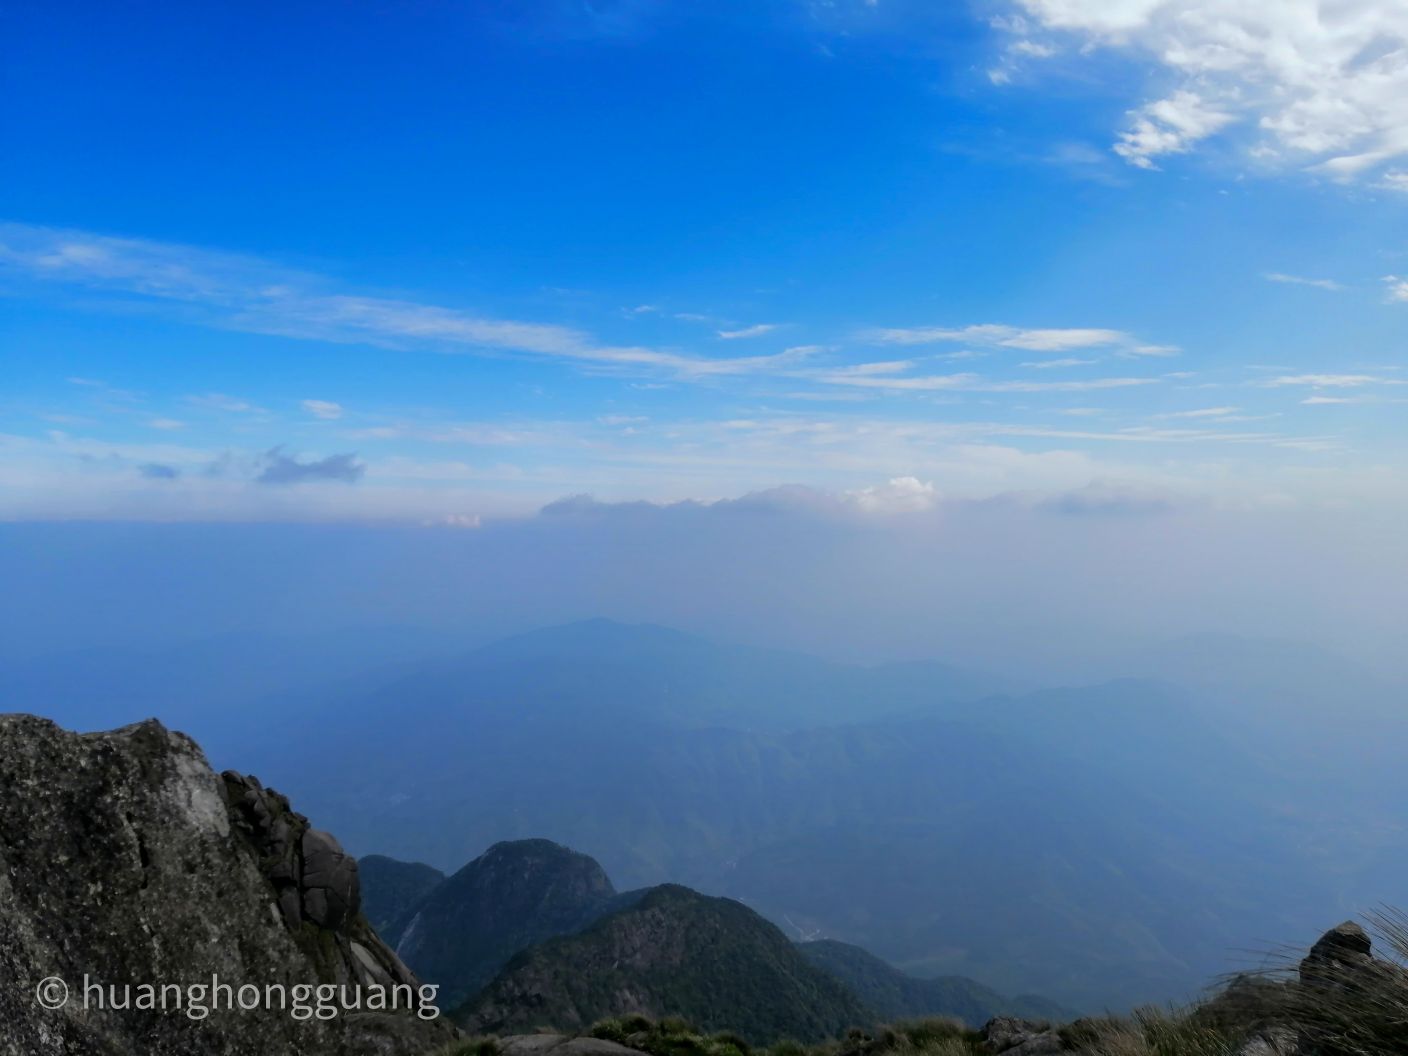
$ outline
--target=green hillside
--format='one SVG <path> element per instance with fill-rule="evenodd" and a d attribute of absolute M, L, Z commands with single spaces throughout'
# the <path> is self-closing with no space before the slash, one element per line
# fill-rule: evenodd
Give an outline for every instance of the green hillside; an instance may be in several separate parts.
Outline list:
<path fill-rule="evenodd" d="M 924 979 L 906 974 L 860 947 L 832 940 L 820 940 L 799 944 L 798 948 L 806 958 L 841 981 L 882 1021 L 906 1020 L 934 1016 L 954 1017 L 974 1028 L 999 1015 L 1012 1015 L 1026 1018 L 1062 1021 L 1075 1018 L 1075 1014 L 1054 1002 L 1032 995 L 1008 998 L 973 980 L 958 975 Z"/>
<path fill-rule="evenodd" d="M 754 1043 L 789 1038 L 812 1042 L 875 1018 L 849 990 L 802 955 L 781 931 L 742 904 L 729 899 L 708 897 L 675 885 L 665 885 L 648 891 L 636 904 L 601 919 L 581 933 L 552 940 L 516 956 L 480 996 L 459 1010 L 453 1017 L 467 1029 L 481 1033 L 505 1033 L 543 1027 L 578 1031 L 600 1019 L 631 1014 L 683 1017 L 707 1030 L 733 1030 Z"/>

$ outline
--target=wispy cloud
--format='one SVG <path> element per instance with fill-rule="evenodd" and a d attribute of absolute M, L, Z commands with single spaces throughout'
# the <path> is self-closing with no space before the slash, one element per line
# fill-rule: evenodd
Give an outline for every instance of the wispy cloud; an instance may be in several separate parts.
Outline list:
<path fill-rule="evenodd" d="M 741 328 L 720 330 L 716 333 L 719 338 L 727 340 L 746 339 L 765 335 L 779 329 L 778 324 L 755 324 Z"/>
<path fill-rule="evenodd" d="M 1044 369 L 1061 368 L 1069 368 L 1095 364 L 1098 360 L 1092 359 L 1070 358 L 1060 358 L 1049 360 L 1023 362 L 1019 365 L 1025 368 Z"/>
<path fill-rule="evenodd" d="M 1269 387 L 1353 388 L 1380 385 L 1399 385 L 1408 383 L 1398 379 L 1392 379 L 1374 375 L 1341 373 L 1312 373 L 1310 374 L 1285 375 L 1270 379 L 1260 384 Z"/>
<path fill-rule="evenodd" d="M 313 399 L 306 399 L 300 402 L 302 409 L 307 413 L 317 418 L 325 420 L 335 420 L 341 418 L 344 412 L 343 406 L 335 402 Z"/>
<path fill-rule="evenodd" d="M 262 409 L 244 399 L 220 393 L 207 393 L 187 396 L 184 401 L 194 407 L 209 410 L 214 410 L 237 414 L 247 414 L 262 413 Z"/>
<path fill-rule="evenodd" d="M 1319 278 L 1312 278 L 1277 272 L 1265 273 L 1264 278 L 1268 281 L 1276 283 L 1311 287 L 1329 291 L 1340 291 L 1345 288 L 1342 284 L 1334 280 Z"/>
<path fill-rule="evenodd" d="M 1224 418 L 1237 414 L 1241 409 L 1234 406 L 1219 406 L 1158 414 L 1153 417 L 1160 419 L 1195 419 Z"/>
<path fill-rule="evenodd" d="M 1392 399 L 1374 395 L 1340 396 L 1313 395 L 1299 401 L 1303 405 L 1310 406 L 1333 405 L 1400 404 L 1408 401 L 1401 399 Z"/>
<path fill-rule="evenodd" d="M 0 268 L 35 279 L 185 305 L 199 310 L 198 320 L 217 327 L 309 339 L 450 352 L 499 352 L 556 358 L 607 368 L 662 372 L 689 379 L 771 371 L 796 360 L 797 354 L 724 358 L 694 356 L 668 350 L 605 344 L 573 328 L 552 324 L 494 318 L 436 304 L 342 292 L 327 278 L 282 268 L 268 261 L 179 245 L 14 224 L 0 225 Z"/>
<path fill-rule="evenodd" d="M 953 342 L 1038 352 L 1064 352 L 1086 349 L 1139 344 L 1130 335 L 1118 330 L 1093 328 L 1064 328 L 1026 329 L 1000 324 L 979 324 L 957 328 L 939 327 L 879 328 L 863 331 L 859 336 L 862 340 L 874 343 L 905 345 L 918 345 Z"/>
<path fill-rule="evenodd" d="M 1391 302 L 1408 302 L 1408 278 L 1404 278 L 1394 275 L 1387 275 L 1383 280 L 1386 286 L 1386 297 Z"/>
<path fill-rule="evenodd" d="M 1028 393 L 1093 391 L 1136 387 L 1160 383 L 1158 378 L 1110 377 L 1064 381 L 1003 380 L 987 378 L 973 373 L 935 375 L 897 376 L 893 370 L 867 371 L 868 363 L 858 366 L 815 372 L 808 376 L 825 384 L 894 391 L 961 391 L 995 393 Z M 895 364 L 882 364 L 888 368 Z"/>

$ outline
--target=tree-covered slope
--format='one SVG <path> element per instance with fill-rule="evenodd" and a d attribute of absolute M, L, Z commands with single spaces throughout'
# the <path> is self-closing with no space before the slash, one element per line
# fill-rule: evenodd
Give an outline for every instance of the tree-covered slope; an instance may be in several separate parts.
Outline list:
<path fill-rule="evenodd" d="M 602 1018 L 638 1013 L 654 1017 L 681 1016 L 707 1030 L 732 1030 L 757 1043 L 780 1039 L 819 1040 L 875 1018 L 844 985 L 806 959 L 780 930 L 737 901 L 705 896 L 676 885 L 664 885 L 648 892 L 632 906 L 608 915 L 578 934 L 551 940 L 516 956 L 482 994 L 454 1015 L 467 1029 L 487 1033 L 520 1031 L 542 1026 L 577 1031 Z"/>
<path fill-rule="evenodd" d="M 402 862 L 382 855 L 369 855 L 361 858 L 358 863 L 363 882 L 363 910 L 371 924 L 385 941 L 395 944 L 397 924 L 405 914 L 420 902 L 446 878 L 441 871 L 423 863 Z"/>
<path fill-rule="evenodd" d="M 966 977 L 952 976 L 924 979 L 906 974 L 860 947 L 833 940 L 818 940 L 797 945 L 798 949 L 813 963 L 841 981 L 872 1011 L 883 1021 L 892 1021 L 937 1016 L 954 1017 L 975 1028 L 997 1015 L 1011 1015 L 1025 1018 L 1061 1021 L 1075 1018 L 1075 1014 L 1044 998 L 1028 995 L 1009 998 Z"/>
<path fill-rule="evenodd" d="M 443 882 L 393 926 L 396 953 L 423 978 L 441 985 L 440 1006 L 451 1008 L 484 986 L 515 953 L 543 940 L 578 930 L 609 909 L 617 895 L 609 879 L 596 860 L 547 840 L 533 839 L 498 843 Z"/>

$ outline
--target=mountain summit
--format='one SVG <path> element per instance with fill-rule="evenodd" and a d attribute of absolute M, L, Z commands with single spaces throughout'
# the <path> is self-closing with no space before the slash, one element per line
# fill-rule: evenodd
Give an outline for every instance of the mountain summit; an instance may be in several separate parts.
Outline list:
<path fill-rule="evenodd" d="M 387 933 L 398 954 L 426 978 L 441 983 L 444 1007 L 451 1008 L 482 987 L 515 953 L 542 940 L 579 930 L 604 912 L 616 893 L 604 870 L 591 858 L 544 839 L 499 842 L 438 886 Z"/>
<path fill-rule="evenodd" d="M 780 930 L 737 901 L 706 896 L 677 885 L 664 885 L 648 891 L 634 904 L 603 918 L 580 933 L 551 940 L 516 956 L 483 993 L 455 1015 L 467 1028 L 480 1032 L 514 1032 L 545 1023 L 568 1030 L 583 1029 L 600 1018 L 637 1013 L 653 1017 L 678 1015 L 706 1030 L 734 1030 L 754 1042 L 770 1042 L 785 1038 L 821 1041 L 874 1017 L 843 984 L 805 959 Z"/>

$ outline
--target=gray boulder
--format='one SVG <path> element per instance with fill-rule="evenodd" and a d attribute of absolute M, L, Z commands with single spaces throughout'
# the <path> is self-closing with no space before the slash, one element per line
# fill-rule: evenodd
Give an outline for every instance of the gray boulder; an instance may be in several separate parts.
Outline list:
<path fill-rule="evenodd" d="M 1373 964 L 1372 940 L 1363 927 L 1352 921 L 1347 921 L 1328 931 L 1316 942 L 1299 966 L 1299 974 L 1302 984 L 1313 987 L 1337 984 L 1344 981 L 1346 975 L 1360 972 Z"/>
<path fill-rule="evenodd" d="M 0 1056 L 350 1056 L 419 1056 L 455 1038 L 454 1029 L 420 1001 L 419 983 L 360 916 L 356 867 L 331 837 L 316 831 L 279 794 L 235 773 L 217 777 L 194 742 L 151 721 L 107 733 L 74 734 L 33 716 L 0 715 Z M 339 1009 L 333 1018 L 318 1019 L 314 1009 L 351 1002 L 354 993 L 299 988 L 372 984 L 401 984 L 400 1011 Z M 62 1007 L 47 1010 L 35 997 L 45 978 L 61 978 L 70 995 Z M 166 1007 L 144 1008 L 143 988 L 164 986 Z M 40 996 L 57 1005 L 62 986 L 50 981 Z M 229 997 L 208 988 L 216 976 Z M 241 1010 L 236 994 L 260 1007 Z"/>
<path fill-rule="evenodd" d="M 984 1049 L 996 1056 L 1045 1056 L 1063 1051 L 1064 1046 L 1057 1031 L 1050 1025 L 1004 1016 L 989 1020 L 980 1033 Z"/>

